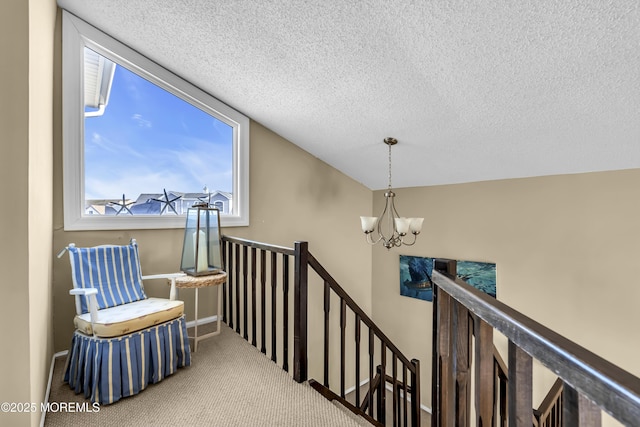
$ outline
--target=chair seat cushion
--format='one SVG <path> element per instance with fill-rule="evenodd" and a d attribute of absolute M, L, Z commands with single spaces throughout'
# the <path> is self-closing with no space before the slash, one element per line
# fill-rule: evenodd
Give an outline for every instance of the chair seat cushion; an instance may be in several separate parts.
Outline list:
<path fill-rule="evenodd" d="M 77 329 L 85 334 L 107 338 L 121 336 L 171 320 L 181 316 L 184 310 L 184 305 L 183 301 L 158 298 L 149 298 L 98 311 L 98 321 L 92 329 L 90 313 L 75 316 L 74 322 Z"/>

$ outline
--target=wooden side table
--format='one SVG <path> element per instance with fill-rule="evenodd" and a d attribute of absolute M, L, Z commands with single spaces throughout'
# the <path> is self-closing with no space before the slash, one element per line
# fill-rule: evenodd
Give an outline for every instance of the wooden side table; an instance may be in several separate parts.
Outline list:
<path fill-rule="evenodd" d="M 176 278 L 175 283 L 177 289 L 182 289 L 191 288 L 195 289 L 195 319 L 194 336 L 188 338 L 193 338 L 194 342 L 193 351 L 196 353 L 198 342 L 204 339 L 220 334 L 221 330 L 222 312 L 222 284 L 225 283 L 227 276 L 226 272 L 221 272 L 217 274 L 198 276 L 193 276 L 187 275 Z M 213 332 L 198 336 L 198 292 L 199 288 L 208 287 L 212 286 L 218 286 L 218 291 L 217 330 Z"/>

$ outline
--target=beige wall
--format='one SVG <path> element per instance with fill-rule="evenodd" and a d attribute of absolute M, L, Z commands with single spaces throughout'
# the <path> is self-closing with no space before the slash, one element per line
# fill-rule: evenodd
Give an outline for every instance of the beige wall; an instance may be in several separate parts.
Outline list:
<path fill-rule="evenodd" d="M 56 11 L 55 0 L 10 0 L 0 3 L 0 51 L 7 66 L 0 68 L 0 125 L 3 140 L 0 158 L 0 187 L 7 198 L 0 223 L 2 246 L 0 250 L 0 264 L 3 275 L 0 308 L 4 345 L 0 357 L 0 402 L 42 402 L 44 398 L 53 346 L 51 323 L 51 250 L 52 218 L 51 214 L 52 192 L 51 178 L 52 168 L 53 79 L 52 75 L 54 50 L 53 39 Z M 0 413 L 0 425 L 39 425 L 40 412 L 14 414 Z"/>
<path fill-rule="evenodd" d="M 28 3 L 20 0 L 13 0 L 0 3 L 0 42 L 3 64 L 12 64 L 11 67 L 0 67 L 0 128 L 2 132 L 0 163 L 0 187 L 4 195 L 11 195 L 12 209 L 2 209 L 0 257 L 0 265 L 3 272 L 2 287 L 3 296 L 0 300 L 0 315 L 2 325 L 29 325 L 29 245 L 28 241 L 29 195 L 28 163 L 29 159 L 29 107 L 27 94 L 29 89 L 29 40 Z M 29 335 L 24 329 L 4 326 L 2 338 L 5 344 L 0 354 L 0 367 L 1 373 L 0 402 L 31 401 L 30 388 Z M 0 420 L 3 424 L 28 425 L 30 416 L 23 414 L 9 414 L 1 413 Z"/>
<path fill-rule="evenodd" d="M 363 242 L 358 223 L 358 215 L 370 213 L 372 200 L 371 191 L 257 123 L 251 122 L 250 184 L 250 226 L 224 229 L 223 234 L 291 247 L 296 240 L 308 240 L 311 252 L 367 311 L 371 306 L 371 249 Z M 54 217 L 54 252 L 71 242 L 81 245 L 93 245 L 117 242 L 125 243 L 134 236 L 139 243 L 143 273 L 148 274 L 178 271 L 184 230 L 144 230 L 65 232 L 63 228 L 62 205 L 62 181 L 60 136 L 56 136 L 54 193 L 55 202 Z M 71 284 L 68 258 L 54 259 L 54 328 L 56 350 L 68 349 L 73 329 L 74 302 L 68 294 Z M 200 316 L 213 315 L 213 311 L 204 311 L 202 306 L 214 307 L 214 292 L 201 292 Z M 145 284 L 145 288 L 153 295 L 167 295 L 167 286 L 161 281 Z M 181 299 L 185 300 L 188 320 L 193 319 L 193 295 L 188 291 L 181 291 Z M 344 254 L 350 254 L 349 263 L 345 262 Z M 318 296 L 312 292 L 311 301 L 317 300 Z"/>
<path fill-rule="evenodd" d="M 53 347 L 51 267 L 52 231 L 52 209 L 53 187 L 51 181 L 53 166 L 53 78 L 54 38 L 57 8 L 54 0 L 29 0 L 29 151 L 29 220 L 28 224 L 29 244 L 29 324 L 30 349 L 31 402 L 42 402 L 45 395 Z M 31 413 L 31 425 L 39 425 L 40 413 Z"/>
<path fill-rule="evenodd" d="M 637 308 L 640 292 L 634 272 L 640 252 L 640 199 L 637 188 L 640 181 L 640 170 L 521 179 L 396 190 L 401 215 L 425 217 L 425 226 L 416 246 L 389 251 L 377 247 L 373 254 L 373 310 L 375 319 L 410 357 L 421 359 L 423 384 L 430 384 L 432 308 L 431 303 L 400 296 L 398 280 L 399 254 L 493 262 L 497 263 L 497 293 L 500 300 L 636 375 L 640 375 L 637 354 L 640 349 L 636 328 L 640 323 L 640 312 Z M 383 193 L 379 191 L 374 194 L 375 212 L 382 208 Z M 431 406 L 430 387 L 425 387 L 422 393 L 423 404 Z"/>

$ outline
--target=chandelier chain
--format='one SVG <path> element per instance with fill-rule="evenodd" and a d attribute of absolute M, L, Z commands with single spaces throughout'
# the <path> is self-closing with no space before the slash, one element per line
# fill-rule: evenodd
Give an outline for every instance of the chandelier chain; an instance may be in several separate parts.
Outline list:
<path fill-rule="evenodd" d="M 392 179 L 391 152 L 391 145 L 388 145 L 388 162 L 389 166 L 388 177 L 388 189 L 391 190 L 392 188 Z"/>

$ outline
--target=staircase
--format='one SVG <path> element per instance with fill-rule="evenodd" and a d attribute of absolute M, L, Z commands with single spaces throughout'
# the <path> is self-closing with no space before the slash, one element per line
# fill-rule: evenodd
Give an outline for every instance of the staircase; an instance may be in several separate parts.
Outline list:
<path fill-rule="evenodd" d="M 627 425 L 640 425 L 640 379 L 617 367 L 456 278 L 455 260 L 436 260 L 432 279 L 434 284 L 432 383 L 432 426 L 533 426 L 548 427 L 571 426 L 601 426 L 601 409 Z M 223 291 L 223 321 L 300 382 L 306 381 L 322 395 L 375 425 L 420 426 L 420 362 L 415 359 L 408 360 L 332 277 L 309 251 L 307 242 L 296 242 L 292 249 L 223 235 L 223 255 L 228 279 Z M 533 357 L 560 376 L 538 409 L 532 409 L 532 365 Z M 493 333 L 495 328 L 509 339 L 507 364 L 494 346 Z"/>

